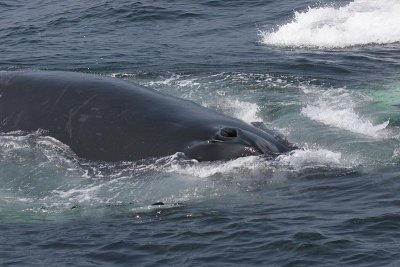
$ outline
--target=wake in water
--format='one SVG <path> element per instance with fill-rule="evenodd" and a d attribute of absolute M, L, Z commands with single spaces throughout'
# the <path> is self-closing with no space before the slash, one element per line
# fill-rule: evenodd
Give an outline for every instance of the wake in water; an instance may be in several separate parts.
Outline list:
<path fill-rule="evenodd" d="M 354 0 L 347 5 L 339 8 L 330 6 L 326 7 L 308 8 L 308 10 L 303 12 L 295 12 L 293 20 L 286 24 L 282 25 L 275 31 L 260 31 L 261 42 L 268 45 L 299 47 L 343 48 L 344 47 L 369 44 L 384 44 L 400 42 L 400 2 L 397 0 L 379 1 L 371 0 Z"/>

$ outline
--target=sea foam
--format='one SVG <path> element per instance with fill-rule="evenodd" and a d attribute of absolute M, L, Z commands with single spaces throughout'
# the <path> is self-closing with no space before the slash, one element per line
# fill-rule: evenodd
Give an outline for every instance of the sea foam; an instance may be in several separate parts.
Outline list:
<path fill-rule="evenodd" d="M 293 20 L 286 24 L 282 25 L 275 31 L 260 31 L 261 42 L 265 44 L 279 46 L 302 47 L 341 48 L 351 46 L 370 44 L 386 44 L 400 41 L 400 1 L 396 0 L 379 1 L 371 0 L 355 0 L 342 7 L 325 7 L 309 8 L 303 12 L 295 12 Z"/>
<path fill-rule="evenodd" d="M 312 100 L 312 102 L 303 107 L 301 111 L 302 115 L 329 126 L 339 128 L 344 130 L 378 139 L 387 137 L 388 133 L 386 129 L 390 121 L 386 121 L 379 124 L 375 124 L 368 118 L 361 115 L 355 110 L 359 107 L 372 100 L 364 96 L 344 89 L 336 89 L 320 90 L 316 89 L 310 90 L 304 87 L 304 92 L 309 95 Z"/>

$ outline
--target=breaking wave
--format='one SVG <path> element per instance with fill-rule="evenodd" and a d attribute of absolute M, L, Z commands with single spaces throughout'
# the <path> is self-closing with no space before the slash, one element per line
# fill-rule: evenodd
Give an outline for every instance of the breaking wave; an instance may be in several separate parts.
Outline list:
<path fill-rule="evenodd" d="M 389 120 L 379 124 L 374 124 L 370 119 L 359 114 L 356 109 L 359 105 L 366 101 L 372 101 L 366 97 L 359 94 L 355 94 L 345 89 L 329 89 L 327 90 L 317 90 L 313 91 L 305 90 L 305 94 L 315 94 L 316 98 L 312 100 L 312 103 L 306 105 L 301 111 L 302 114 L 312 120 L 317 121 L 326 125 L 375 138 L 384 138 L 388 136 L 386 128 L 389 124 Z"/>
<path fill-rule="evenodd" d="M 294 17 L 292 21 L 280 26 L 276 31 L 260 31 L 261 42 L 268 45 L 300 47 L 341 48 L 351 46 L 370 44 L 386 44 L 400 41 L 400 2 L 396 0 L 381 1 L 367 0 L 355 0 L 347 5 L 342 7 L 337 7 L 331 6 L 311 8 L 303 12 L 295 12 Z"/>

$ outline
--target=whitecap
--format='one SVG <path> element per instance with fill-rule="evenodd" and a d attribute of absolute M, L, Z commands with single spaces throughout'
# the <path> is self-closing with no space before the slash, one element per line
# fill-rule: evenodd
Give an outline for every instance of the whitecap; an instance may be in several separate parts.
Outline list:
<path fill-rule="evenodd" d="M 323 124 L 339 128 L 350 131 L 356 133 L 366 135 L 372 137 L 378 138 L 382 137 L 382 132 L 388 125 L 390 121 L 386 121 L 380 124 L 375 125 L 367 119 L 361 117 L 355 112 L 353 108 L 339 109 L 328 105 L 330 103 L 322 102 L 315 105 L 308 105 L 302 109 L 302 114 L 308 117 L 313 120 L 323 123 Z"/>
<path fill-rule="evenodd" d="M 389 120 L 375 125 L 370 119 L 359 114 L 356 110 L 358 106 L 373 100 L 359 94 L 343 89 L 330 89 L 326 90 L 310 89 L 304 89 L 305 94 L 310 94 L 311 103 L 302 108 L 301 113 L 310 119 L 332 127 L 334 127 L 355 133 L 375 138 L 385 138 L 389 135 L 386 129 L 389 124 Z M 315 93 L 315 97 L 311 96 Z"/>
<path fill-rule="evenodd" d="M 379 1 L 371 0 L 356 0 L 342 7 L 335 7 L 331 6 L 311 8 L 303 12 L 295 12 L 293 20 L 290 22 L 280 26 L 276 31 L 260 31 L 261 42 L 268 45 L 299 47 L 343 48 L 344 47 L 369 44 L 386 44 L 400 41 L 400 1 L 396 0 Z"/>

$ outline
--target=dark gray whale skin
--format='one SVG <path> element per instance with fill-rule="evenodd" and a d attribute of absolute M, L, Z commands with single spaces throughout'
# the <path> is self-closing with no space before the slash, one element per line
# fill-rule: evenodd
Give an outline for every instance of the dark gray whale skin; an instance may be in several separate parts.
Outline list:
<path fill-rule="evenodd" d="M 138 85 L 115 78 L 72 72 L 50 71 L 0 71 L 0 132 L 22 131 L 27 132 L 44 130 L 45 134 L 55 138 L 67 145 L 81 158 L 104 161 L 132 161 L 153 157 L 162 157 L 183 151 L 188 157 L 201 161 L 228 160 L 243 156 L 263 154 L 270 158 L 292 150 L 293 146 L 273 131 L 259 128 L 189 101 L 178 98 Z"/>

